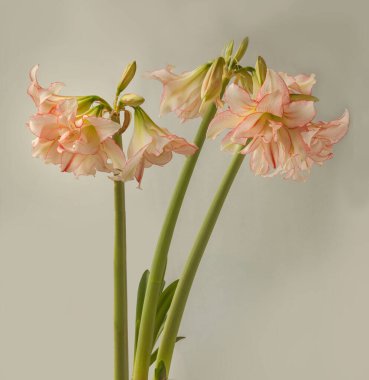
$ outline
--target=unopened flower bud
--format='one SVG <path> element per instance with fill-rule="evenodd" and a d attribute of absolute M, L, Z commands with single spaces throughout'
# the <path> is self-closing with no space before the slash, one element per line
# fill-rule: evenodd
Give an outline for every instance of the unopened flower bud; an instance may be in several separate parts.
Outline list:
<path fill-rule="evenodd" d="M 237 63 L 242 59 L 246 52 L 248 47 L 249 42 L 249 38 L 247 37 L 243 39 L 238 48 L 238 49 L 235 54 L 233 60 L 234 58 L 234 62 Z"/>
<path fill-rule="evenodd" d="M 234 41 L 232 40 L 226 45 L 224 54 L 224 58 L 227 63 L 229 63 L 230 60 L 233 52 L 234 45 Z"/>
<path fill-rule="evenodd" d="M 223 57 L 220 57 L 214 60 L 205 77 L 201 89 L 201 97 L 204 102 L 214 99 L 218 97 L 221 91 L 222 85 L 223 72 L 225 61 Z"/>
<path fill-rule="evenodd" d="M 133 62 L 127 65 L 123 73 L 119 84 L 117 88 L 117 94 L 119 95 L 129 84 L 132 80 L 136 72 L 136 63 L 134 60 Z"/>
<path fill-rule="evenodd" d="M 264 82 L 266 77 L 267 71 L 267 66 L 264 59 L 260 56 L 259 56 L 257 60 L 256 67 L 256 75 L 258 80 L 261 86 Z"/>
<path fill-rule="evenodd" d="M 135 107 L 140 106 L 145 100 L 144 98 L 138 95 L 133 93 L 128 93 L 130 94 L 124 94 L 121 98 L 119 104 L 124 107 L 124 106 L 128 106 Z"/>

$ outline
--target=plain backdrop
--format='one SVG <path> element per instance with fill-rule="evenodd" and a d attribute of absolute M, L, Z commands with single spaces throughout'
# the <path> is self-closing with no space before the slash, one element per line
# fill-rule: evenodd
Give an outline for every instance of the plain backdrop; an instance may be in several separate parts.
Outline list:
<path fill-rule="evenodd" d="M 138 73 L 130 89 L 146 97 L 145 108 L 159 124 L 189 139 L 193 139 L 199 120 L 181 124 L 172 116 L 158 118 L 161 86 L 144 78 L 144 72 L 172 63 L 180 71 L 191 69 L 217 56 L 230 39 L 240 40 L 247 34 L 252 41 L 244 64 L 253 64 L 260 53 L 274 69 L 294 74 L 315 72 L 318 79 L 315 92 L 320 119 L 327 120 L 339 117 L 346 107 L 351 111 L 350 132 L 335 150 L 335 158 L 313 172 L 307 184 L 296 184 L 279 178 L 265 179 L 253 175 L 245 162 L 231 191 L 208 247 L 192 291 L 180 333 L 188 338 L 176 347 L 171 378 L 181 380 L 367 380 L 369 376 L 368 346 L 369 338 L 369 254 L 369 202 L 368 141 L 369 137 L 368 8 L 364 0 L 339 1 L 333 0 L 226 1 L 192 0 L 119 1 L 115 0 L 1 1 L 0 30 L 1 126 L 0 147 L 1 199 L 0 234 L 0 380 L 104 380 L 113 378 L 112 279 L 113 203 L 112 183 L 105 175 L 76 179 L 31 157 L 31 135 L 24 125 L 35 109 L 26 92 L 29 68 L 40 63 L 40 81 L 44 85 L 56 80 L 66 83 L 65 94 L 98 94 L 110 100 L 124 65 L 134 59 L 138 61 Z M 128 244 L 130 326 L 132 343 L 136 289 L 141 274 L 148 267 L 170 195 L 184 158 L 177 157 L 164 168 L 152 168 L 145 173 L 142 192 L 132 182 L 127 185 Z M 167 280 L 176 280 L 211 199 L 230 160 L 230 156 L 219 151 L 219 141 L 209 142 L 205 146 L 191 182 L 171 248 Z"/>

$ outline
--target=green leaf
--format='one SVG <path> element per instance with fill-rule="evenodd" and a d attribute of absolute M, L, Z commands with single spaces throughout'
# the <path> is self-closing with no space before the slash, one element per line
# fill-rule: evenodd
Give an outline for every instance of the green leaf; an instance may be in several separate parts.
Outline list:
<path fill-rule="evenodd" d="M 136 350 L 141 320 L 143 306 L 146 292 L 149 275 L 150 274 L 149 270 L 146 270 L 143 274 L 139 283 L 137 295 L 136 314 L 135 335 L 135 340 L 134 353 L 136 353 Z"/>
<path fill-rule="evenodd" d="M 150 361 L 150 365 L 151 365 L 156 361 L 158 352 L 158 349 L 156 349 L 151 355 Z M 176 338 L 176 342 L 180 341 L 181 340 L 185 339 L 185 337 L 182 337 L 180 336 Z"/>
<path fill-rule="evenodd" d="M 290 94 L 290 100 L 293 101 L 311 101 L 316 102 L 320 100 L 316 97 L 311 95 L 301 94 Z"/>
<path fill-rule="evenodd" d="M 165 365 L 163 361 L 160 361 L 160 362 L 156 368 L 155 371 L 155 380 L 167 380 L 167 377 Z"/>
<path fill-rule="evenodd" d="M 153 347 L 158 339 L 162 331 L 168 311 L 175 293 L 176 288 L 178 284 L 179 280 L 176 280 L 166 287 L 159 297 L 158 307 L 155 320 L 155 327 L 154 332 Z"/>

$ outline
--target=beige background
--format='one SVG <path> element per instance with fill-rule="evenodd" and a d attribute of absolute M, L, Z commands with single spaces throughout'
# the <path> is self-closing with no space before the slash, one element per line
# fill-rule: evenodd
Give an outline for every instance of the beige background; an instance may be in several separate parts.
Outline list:
<path fill-rule="evenodd" d="M 369 259 L 368 88 L 368 26 L 366 1 L 305 0 L 223 1 L 96 1 L 3 1 L 0 28 L 1 50 L 1 112 L 0 165 L 1 169 L 0 344 L 0 380 L 7 380 L 93 380 L 112 379 L 112 185 L 105 175 L 77 180 L 30 157 L 31 135 L 23 125 L 35 109 L 26 94 L 28 69 L 36 63 L 41 63 L 40 80 L 44 84 L 57 80 L 67 83 L 66 93 L 77 94 L 97 93 L 110 99 L 123 66 L 132 59 L 138 60 L 138 75 L 131 89 L 147 97 L 146 109 L 155 117 L 158 113 L 160 85 L 142 78 L 142 72 L 172 63 L 180 70 L 190 69 L 217 55 L 228 40 L 251 36 L 251 45 L 246 61 L 252 65 L 259 53 L 276 69 L 291 72 L 316 72 L 319 81 L 315 93 L 321 100 L 318 106 L 321 119 L 337 118 L 347 106 L 352 114 L 350 133 L 337 148 L 335 159 L 314 171 L 308 183 L 304 184 L 254 177 L 245 164 L 235 183 L 210 243 L 191 297 L 181 330 L 188 339 L 178 344 L 171 378 L 181 380 L 231 379 L 236 380 L 365 380 L 369 378 L 368 343 L 369 339 L 368 272 Z M 183 160 L 179 156 L 167 167 L 148 170 L 143 181 L 143 191 L 136 190 L 134 183 L 128 184 L 130 323 L 132 329 L 136 289 L 140 275 L 148 266 L 169 196 Z M 218 143 L 208 142 L 193 178 L 173 242 L 167 279 L 176 279 L 210 200 L 230 159 L 228 155 L 218 151 Z M 197 121 L 181 125 L 170 115 L 159 121 L 162 125 L 191 139 L 195 132 Z"/>

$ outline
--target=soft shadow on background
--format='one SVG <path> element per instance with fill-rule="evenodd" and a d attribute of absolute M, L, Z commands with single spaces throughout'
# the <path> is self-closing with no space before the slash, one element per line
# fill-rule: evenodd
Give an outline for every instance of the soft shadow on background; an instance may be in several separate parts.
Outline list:
<path fill-rule="evenodd" d="M 318 80 L 315 93 L 321 100 L 318 104 L 319 118 L 327 120 L 338 117 L 347 106 L 352 114 L 350 132 L 336 148 L 336 157 L 321 168 L 316 168 L 306 184 L 254 177 L 246 163 L 238 176 L 209 245 L 189 302 L 180 333 L 188 338 L 177 345 L 172 374 L 172 379 L 293 380 L 367 380 L 369 372 L 367 349 L 369 334 L 368 278 L 369 252 L 368 96 L 368 5 L 359 0 L 349 2 L 288 0 L 255 2 L 240 1 L 145 1 L 141 2 L 84 0 L 55 2 L 38 0 L 4 3 L 0 34 L 2 54 L 0 59 L 2 135 L 0 142 L 1 161 L 0 214 L 0 378 L 6 380 L 112 379 L 113 358 L 112 313 L 112 257 L 113 217 L 112 184 L 104 175 L 76 180 L 30 157 L 31 135 L 23 125 L 35 109 L 26 95 L 29 69 L 36 63 L 40 63 L 40 82 L 45 85 L 54 80 L 67 83 L 65 94 L 97 94 L 110 99 L 124 66 L 135 58 L 138 63 L 138 75 L 130 90 L 145 95 L 147 111 L 158 116 L 160 84 L 142 79 L 143 72 L 173 63 L 179 71 L 190 69 L 218 55 L 227 41 L 250 36 L 251 44 L 245 62 L 252 64 L 260 53 L 271 67 L 291 73 L 316 72 Z M 141 192 L 130 182 L 127 187 L 129 234 L 130 326 L 132 333 L 137 282 L 143 271 L 148 267 L 165 209 L 183 160 L 178 156 L 169 166 L 147 170 Z M 168 281 L 177 278 L 196 232 L 230 158 L 227 154 L 219 152 L 219 142 L 208 142 L 205 146 L 188 193 L 174 239 L 168 270 Z M 190 139 L 194 136 L 198 121 L 180 125 L 173 116 L 158 120 L 160 124 Z"/>

